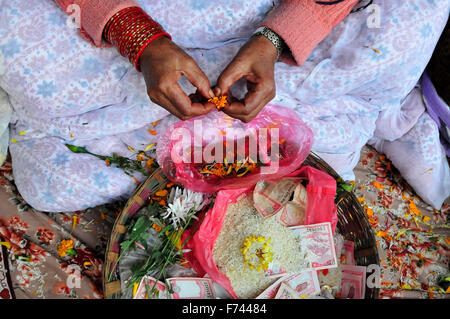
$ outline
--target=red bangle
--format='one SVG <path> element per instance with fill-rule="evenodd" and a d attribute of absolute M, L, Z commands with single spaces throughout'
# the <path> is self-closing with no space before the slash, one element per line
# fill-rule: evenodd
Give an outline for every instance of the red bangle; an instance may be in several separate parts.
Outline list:
<path fill-rule="evenodd" d="M 155 21 L 139 7 L 129 7 L 118 12 L 109 20 L 104 30 L 104 38 L 118 49 L 119 53 L 123 56 L 128 58 L 131 63 L 140 71 L 139 59 L 145 49 L 152 41 L 161 36 L 165 36 L 171 39 L 171 36 Z"/>

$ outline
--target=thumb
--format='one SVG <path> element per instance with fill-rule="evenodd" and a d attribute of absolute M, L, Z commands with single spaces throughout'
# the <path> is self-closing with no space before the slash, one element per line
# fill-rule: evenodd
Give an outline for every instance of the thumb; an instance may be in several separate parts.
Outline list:
<path fill-rule="evenodd" d="M 238 64 L 233 61 L 225 68 L 219 77 L 217 81 L 217 85 L 216 88 L 218 91 L 218 95 L 222 95 L 227 93 L 232 85 L 237 81 L 244 76 L 243 72 L 241 70 L 238 65 Z"/>

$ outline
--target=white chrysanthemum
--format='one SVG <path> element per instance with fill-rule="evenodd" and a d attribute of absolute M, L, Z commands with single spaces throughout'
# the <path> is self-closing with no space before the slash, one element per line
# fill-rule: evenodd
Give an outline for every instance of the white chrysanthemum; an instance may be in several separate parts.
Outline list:
<path fill-rule="evenodd" d="M 210 199 L 206 194 L 198 193 L 185 189 L 176 187 L 171 190 L 168 199 L 168 205 L 165 212 L 161 217 L 167 220 L 171 220 L 172 225 L 177 229 L 181 227 L 185 224 L 192 209 L 195 209 L 195 213 L 199 211 L 203 208 L 209 203 Z M 197 218 L 194 215 L 193 218 Z"/>

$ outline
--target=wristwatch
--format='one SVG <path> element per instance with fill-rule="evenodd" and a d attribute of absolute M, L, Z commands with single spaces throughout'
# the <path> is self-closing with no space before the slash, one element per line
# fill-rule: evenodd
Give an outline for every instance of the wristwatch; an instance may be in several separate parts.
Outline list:
<path fill-rule="evenodd" d="M 269 41 L 271 41 L 277 50 L 278 54 L 276 60 L 278 60 L 280 56 L 284 49 L 285 49 L 286 45 L 282 38 L 275 32 L 268 27 L 264 26 L 257 29 L 256 29 L 252 36 L 252 37 L 256 36 L 261 35 L 265 36 Z"/>

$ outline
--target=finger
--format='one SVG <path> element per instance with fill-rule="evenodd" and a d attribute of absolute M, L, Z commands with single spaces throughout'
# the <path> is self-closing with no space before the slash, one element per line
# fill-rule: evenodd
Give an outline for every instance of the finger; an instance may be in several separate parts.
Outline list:
<path fill-rule="evenodd" d="M 215 96 L 210 86 L 210 82 L 202 70 L 198 66 L 194 60 L 189 60 L 192 62 L 188 62 L 186 69 L 182 71 L 183 75 L 187 78 L 189 82 L 197 88 L 198 92 L 206 98 L 208 99 Z"/>
<path fill-rule="evenodd" d="M 181 112 L 177 110 L 175 106 L 162 94 L 159 94 L 157 97 L 151 98 L 152 102 L 153 102 L 161 106 L 171 113 L 172 114 L 181 119 L 187 119 Z"/>
<path fill-rule="evenodd" d="M 248 87 L 254 89 L 250 89 L 249 92 L 245 98 L 243 103 L 233 103 L 228 107 L 224 109 L 224 112 L 231 117 L 236 118 L 244 122 L 248 122 L 255 118 L 264 106 L 272 100 L 272 90 L 268 89 L 261 89 L 261 85 L 256 84 L 255 86 L 252 82 Z M 264 95 L 264 91 L 266 91 L 268 95 Z"/>
<path fill-rule="evenodd" d="M 236 101 L 231 103 L 224 108 L 223 107 L 223 112 L 231 116 L 231 114 L 237 115 L 236 114 L 244 115 L 246 108 L 245 104 L 241 101 Z"/>
<path fill-rule="evenodd" d="M 226 94 L 234 83 L 244 76 L 244 74 L 239 66 L 239 63 L 232 61 L 225 69 L 218 78 L 217 83 L 216 89 L 218 90 L 217 93 L 224 94 Z"/>
<path fill-rule="evenodd" d="M 273 82 L 264 82 L 258 83 L 255 85 L 249 85 L 250 90 L 248 90 L 246 97 L 245 95 L 244 103 L 247 109 L 247 115 L 251 113 L 256 109 L 260 109 L 274 98 L 275 94 L 275 88 Z"/>
<path fill-rule="evenodd" d="M 247 123 L 254 119 L 259 113 L 264 106 L 263 104 L 263 106 L 254 110 L 249 114 L 248 115 L 240 114 L 228 114 L 229 116 L 240 120 L 246 123 Z"/>
<path fill-rule="evenodd" d="M 178 84 L 175 84 L 170 87 L 165 93 L 166 98 L 173 104 L 176 109 L 186 117 L 190 118 L 196 116 L 207 114 L 211 109 L 210 105 L 206 106 L 200 103 L 191 103 L 191 101 Z"/>

